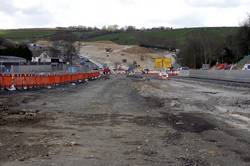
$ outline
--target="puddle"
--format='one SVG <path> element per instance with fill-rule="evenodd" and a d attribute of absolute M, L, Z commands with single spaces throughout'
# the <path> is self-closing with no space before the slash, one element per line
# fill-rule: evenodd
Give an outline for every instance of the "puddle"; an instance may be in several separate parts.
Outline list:
<path fill-rule="evenodd" d="M 164 99 L 159 98 L 155 97 L 144 97 L 147 104 L 149 106 L 152 108 L 157 107 L 155 108 L 159 108 L 164 107 L 165 104 Z"/>
<path fill-rule="evenodd" d="M 250 156 L 243 156 L 241 157 L 242 161 L 249 163 L 250 161 Z"/>
<path fill-rule="evenodd" d="M 182 132 L 188 132 L 201 133 L 208 130 L 213 130 L 217 127 L 215 125 L 209 122 L 205 119 L 204 118 L 205 114 L 198 114 L 186 113 L 182 113 L 178 115 L 176 115 L 168 113 L 162 113 L 164 119 L 166 123 L 167 123 L 173 127 L 175 129 Z"/>

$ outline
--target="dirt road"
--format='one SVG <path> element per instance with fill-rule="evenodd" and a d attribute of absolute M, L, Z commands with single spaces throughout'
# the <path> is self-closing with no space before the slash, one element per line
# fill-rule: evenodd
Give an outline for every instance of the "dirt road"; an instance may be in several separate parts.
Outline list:
<path fill-rule="evenodd" d="M 7 166 L 24 166 L 35 165 L 39 166 L 50 165 L 59 166 L 80 165 L 94 165 L 98 166 L 109 165 L 119 166 L 128 165 L 160 165 L 164 166 L 169 165 L 191 166 L 222 165 L 230 166 L 241 165 L 250 165 L 250 89 L 226 87 L 204 83 L 189 81 L 165 81 L 128 78 L 121 76 L 106 80 L 98 80 L 80 85 L 53 89 L 36 90 L 27 92 L 2 93 L 0 97 L 0 165 Z"/>

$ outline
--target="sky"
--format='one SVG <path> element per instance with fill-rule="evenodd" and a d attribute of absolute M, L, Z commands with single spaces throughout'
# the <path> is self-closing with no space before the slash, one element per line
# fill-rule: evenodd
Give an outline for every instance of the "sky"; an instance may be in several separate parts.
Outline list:
<path fill-rule="evenodd" d="M 120 27 L 131 25 L 135 26 L 139 28 L 145 27 L 146 28 L 162 26 L 177 28 L 192 27 L 196 27 L 231 26 L 239 26 L 247 17 L 250 13 L 250 0 L 0 0 L 0 29 L 27 28 L 58 27 L 62 27 L 82 25 L 87 26 L 95 26 L 100 28 L 105 25 L 112 25 L 116 24 Z"/>

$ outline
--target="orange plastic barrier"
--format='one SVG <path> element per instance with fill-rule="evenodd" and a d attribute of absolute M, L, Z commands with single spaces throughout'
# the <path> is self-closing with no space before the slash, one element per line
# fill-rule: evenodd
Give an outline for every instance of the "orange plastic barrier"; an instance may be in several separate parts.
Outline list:
<path fill-rule="evenodd" d="M 87 73 L 87 79 L 91 79 L 92 75 L 91 73 Z"/>
<path fill-rule="evenodd" d="M 13 84 L 14 84 L 16 88 L 22 88 L 23 87 L 23 83 L 24 77 L 20 74 L 14 74 L 12 78 L 13 78 Z"/>
<path fill-rule="evenodd" d="M 90 79 L 93 79 L 94 76 L 93 73 L 90 73 Z"/>
<path fill-rule="evenodd" d="M 24 88 L 43 87 L 50 86 L 72 82 L 76 82 L 80 80 L 93 79 L 97 78 L 100 76 L 100 72 L 91 72 L 89 73 L 84 73 L 64 74 L 47 74 L 43 75 L 35 74 L 0 74 L 0 88 L 9 88 L 13 85 L 17 88 Z"/>
<path fill-rule="evenodd" d="M 72 81 L 72 79 L 71 74 L 67 74 L 66 77 L 66 82 L 68 83 Z"/>
<path fill-rule="evenodd" d="M 3 80 L 3 76 L 0 72 L 0 88 L 2 88 Z"/>
<path fill-rule="evenodd" d="M 95 72 L 94 76 L 97 78 L 100 76 L 100 72 Z"/>
<path fill-rule="evenodd" d="M 60 84 L 64 84 L 66 81 L 66 75 L 60 75 Z"/>
<path fill-rule="evenodd" d="M 85 80 L 87 79 L 87 74 L 86 73 L 82 73 L 82 79 Z"/>
<path fill-rule="evenodd" d="M 31 82 L 31 87 L 35 87 L 38 86 L 37 83 L 38 81 L 37 80 L 38 78 L 34 75 L 30 74 L 32 75 L 29 75 L 29 79 Z"/>
<path fill-rule="evenodd" d="M 47 75 L 43 75 L 41 76 L 42 78 L 42 87 L 45 87 L 49 85 L 49 76 Z"/>
<path fill-rule="evenodd" d="M 24 87 L 29 88 L 35 87 L 34 86 L 34 79 L 31 74 L 25 74 L 24 77 Z"/>
<path fill-rule="evenodd" d="M 84 80 L 88 77 L 86 77 L 86 73 L 79 73 L 79 80 Z"/>
<path fill-rule="evenodd" d="M 60 75 L 55 75 L 55 84 L 60 84 L 62 80 L 62 76 Z"/>
<path fill-rule="evenodd" d="M 25 74 L 24 77 L 24 87 L 31 88 L 33 87 L 35 82 L 34 83 L 35 79 L 30 75 L 32 74 Z"/>
<path fill-rule="evenodd" d="M 55 85 L 55 75 L 48 75 L 48 85 Z"/>
<path fill-rule="evenodd" d="M 78 81 L 78 74 L 72 74 L 71 77 L 71 82 L 75 82 Z"/>
<path fill-rule="evenodd" d="M 13 84 L 13 80 L 12 75 L 8 74 L 5 74 L 1 75 L 1 88 L 10 88 Z"/>
<path fill-rule="evenodd" d="M 41 75 L 36 75 L 31 77 L 34 78 L 34 87 L 42 87 L 42 80 L 43 82 Z"/>
<path fill-rule="evenodd" d="M 78 80 L 78 81 L 83 80 L 81 76 L 82 76 L 81 73 L 79 73 L 77 74 Z"/>

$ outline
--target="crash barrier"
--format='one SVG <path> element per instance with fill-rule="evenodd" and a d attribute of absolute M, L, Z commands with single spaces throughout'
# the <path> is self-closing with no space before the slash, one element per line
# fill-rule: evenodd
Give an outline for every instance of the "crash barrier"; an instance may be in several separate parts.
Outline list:
<path fill-rule="evenodd" d="M 19 88 L 28 88 L 45 87 L 57 85 L 86 80 L 92 79 L 96 79 L 101 76 L 99 71 L 96 72 L 82 73 L 77 73 L 57 74 L 0 74 L 0 88 L 3 89 L 7 89 L 12 87 Z"/>
<path fill-rule="evenodd" d="M 190 71 L 188 70 L 182 70 L 180 71 L 179 71 L 177 75 L 180 76 L 185 77 L 189 77 L 190 75 Z"/>
<path fill-rule="evenodd" d="M 188 71 L 180 71 L 179 76 L 182 76 L 195 78 L 210 79 L 226 81 L 242 82 L 246 83 L 250 83 L 250 71 L 238 70 L 201 70 L 190 70 Z"/>

